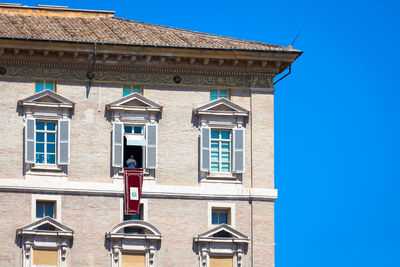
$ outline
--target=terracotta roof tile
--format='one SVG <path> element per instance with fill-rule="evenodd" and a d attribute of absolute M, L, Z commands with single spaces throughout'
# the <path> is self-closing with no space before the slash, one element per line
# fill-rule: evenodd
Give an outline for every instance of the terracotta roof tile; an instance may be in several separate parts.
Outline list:
<path fill-rule="evenodd" d="M 42 40 L 46 40 L 91 42 L 145 46 L 179 47 L 194 48 L 217 49 L 244 50 L 279 51 L 300 52 L 290 47 L 286 47 L 257 42 L 238 39 L 196 32 L 151 24 L 112 17 L 78 17 L 44 16 L 0 13 L 0 38 L 33 39 Z"/>

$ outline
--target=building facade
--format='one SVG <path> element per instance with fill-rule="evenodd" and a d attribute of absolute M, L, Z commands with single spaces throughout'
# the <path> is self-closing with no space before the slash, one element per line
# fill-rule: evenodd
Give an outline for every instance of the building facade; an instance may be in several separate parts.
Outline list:
<path fill-rule="evenodd" d="M 274 200 L 278 197 L 274 186 L 274 77 L 291 65 L 301 52 L 292 48 L 205 34 L 116 18 L 110 11 L 75 10 L 64 7 L 39 6 L 35 7 L 1 4 L 0 9 L 0 115 L 2 120 L 0 158 L 0 237 L 0 266 L 100 266 L 109 267 L 144 266 L 257 267 L 274 266 Z M 123 169 L 132 155 L 137 167 L 145 169 L 140 215 L 124 216 L 124 198 Z"/>

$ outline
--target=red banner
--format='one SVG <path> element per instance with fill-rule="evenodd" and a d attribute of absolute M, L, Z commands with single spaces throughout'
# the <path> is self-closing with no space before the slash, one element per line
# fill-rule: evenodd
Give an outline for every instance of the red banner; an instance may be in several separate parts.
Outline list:
<path fill-rule="evenodd" d="M 134 215 L 138 214 L 140 209 L 140 203 L 143 181 L 143 169 L 124 168 L 124 183 L 125 187 L 124 196 L 125 210 L 125 214 Z"/>

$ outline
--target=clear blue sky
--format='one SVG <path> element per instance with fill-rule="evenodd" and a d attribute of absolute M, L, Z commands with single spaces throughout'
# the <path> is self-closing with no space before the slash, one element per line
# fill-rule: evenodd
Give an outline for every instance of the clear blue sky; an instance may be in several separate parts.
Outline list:
<path fill-rule="evenodd" d="M 105 1 L 48 0 L 42 1 L 20 1 L 28 5 L 46 4 L 67 5 L 72 8 L 115 10 L 118 17 L 210 33 L 288 46 L 301 29 L 301 34 L 294 46 L 305 52 L 293 66 L 293 74 L 277 84 L 275 98 L 276 167 L 275 178 L 279 194 L 276 204 L 276 267 L 364 266 L 400 266 L 400 177 L 399 173 L 400 163 L 400 93 L 399 78 L 400 5 L 395 1 L 266 1 L 211 1 L 207 0 L 199 1 Z"/>

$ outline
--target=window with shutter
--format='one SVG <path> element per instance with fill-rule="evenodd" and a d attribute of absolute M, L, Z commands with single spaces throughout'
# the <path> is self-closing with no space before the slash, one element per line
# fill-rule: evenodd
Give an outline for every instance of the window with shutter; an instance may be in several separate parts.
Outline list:
<path fill-rule="evenodd" d="M 207 127 L 203 127 L 201 128 L 200 147 L 200 167 L 201 171 L 210 171 L 210 164 L 211 136 L 211 129 Z"/>
<path fill-rule="evenodd" d="M 122 168 L 123 166 L 123 123 L 118 122 L 114 122 L 113 125 L 113 129 L 112 138 L 113 142 L 112 147 L 112 164 L 114 167 L 118 167 Z"/>
<path fill-rule="evenodd" d="M 243 173 L 245 164 L 244 163 L 245 158 L 244 155 L 244 129 L 242 128 L 237 128 L 233 130 L 233 143 L 234 147 L 233 152 L 233 171 L 236 173 Z"/>
<path fill-rule="evenodd" d="M 157 135 L 158 129 L 158 125 L 156 124 L 146 124 L 146 139 L 147 143 L 146 150 L 146 168 L 153 169 L 157 168 L 157 143 L 158 139 Z"/>

